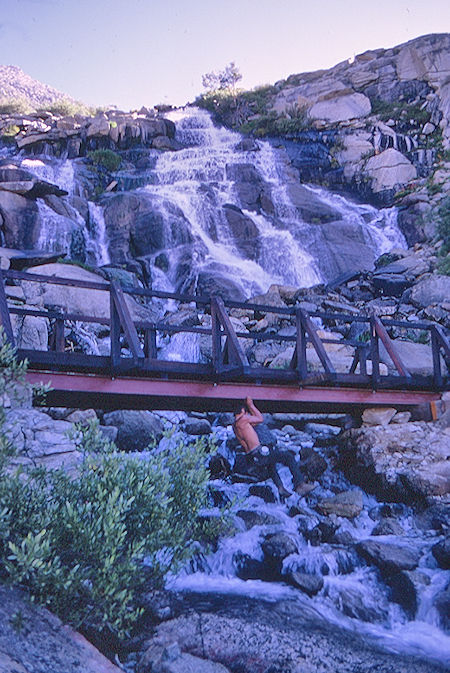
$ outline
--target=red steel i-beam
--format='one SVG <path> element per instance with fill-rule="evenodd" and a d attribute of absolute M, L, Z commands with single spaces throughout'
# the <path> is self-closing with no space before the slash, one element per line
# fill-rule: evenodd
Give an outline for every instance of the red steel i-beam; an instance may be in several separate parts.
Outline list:
<path fill-rule="evenodd" d="M 26 377 L 31 384 L 48 383 L 52 388 L 47 397 L 47 404 L 54 406 L 109 409 L 159 409 L 227 411 L 234 409 L 237 403 L 249 396 L 255 400 L 263 411 L 282 411 L 294 413 L 308 411 L 341 411 L 374 406 L 412 407 L 440 400 L 440 392 L 396 390 L 373 390 L 359 388 L 299 387 L 292 385 L 274 385 L 250 383 L 216 383 L 208 381 L 197 381 L 165 380 L 153 378 L 121 377 L 113 378 L 104 375 L 76 374 L 28 370 Z"/>

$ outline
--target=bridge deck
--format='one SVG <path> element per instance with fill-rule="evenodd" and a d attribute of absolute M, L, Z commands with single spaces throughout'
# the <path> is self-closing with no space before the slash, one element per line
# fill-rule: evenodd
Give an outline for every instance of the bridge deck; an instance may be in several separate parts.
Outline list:
<path fill-rule="evenodd" d="M 297 413 L 311 411 L 319 412 L 356 411 L 375 406 L 391 406 L 408 409 L 440 400 L 440 393 L 431 391 L 391 390 L 374 391 L 370 389 L 317 386 L 300 387 L 295 384 L 273 384 L 249 382 L 214 382 L 206 380 L 184 380 L 123 376 L 113 378 L 109 375 L 39 371 L 27 372 L 27 380 L 32 384 L 49 383 L 53 389 L 47 394 L 47 404 L 54 406 L 71 406 L 79 408 L 126 409 L 163 409 L 211 411 L 231 411 L 249 394 L 263 411 Z"/>
<path fill-rule="evenodd" d="M 409 322 L 381 319 L 375 315 L 350 315 L 318 312 L 309 314 L 295 306 L 276 307 L 222 300 L 218 297 L 187 296 L 142 289 L 124 290 L 115 283 L 98 283 L 9 271 L 0 274 L 0 321 L 10 341 L 14 343 L 11 315 L 15 315 L 16 322 L 31 316 L 45 318 L 49 327 L 49 351 L 18 349 L 18 356 L 29 360 L 28 379 L 32 382 L 50 383 L 53 389 L 47 397 L 51 405 L 105 408 L 231 410 L 237 401 L 250 394 L 264 408 L 275 411 L 342 410 L 378 405 L 408 408 L 436 401 L 447 387 L 450 350 L 448 339 L 440 326 L 430 322 Z M 10 283 L 18 282 L 56 284 L 70 288 L 66 293 L 91 290 L 108 301 L 109 315 L 85 315 L 61 310 L 8 305 L 1 275 Z M 126 295 L 138 295 L 141 309 L 150 309 L 155 298 L 167 298 L 196 307 L 211 326 L 176 324 L 174 312 L 166 323 L 152 320 L 133 320 Z M 411 374 L 388 333 L 392 330 L 408 333 L 415 330 L 428 337 L 431 366 L 427 375 Z M 210 354 L 206 362 L 181 362 L 161 359 L 160 337 L 190 332 L 207 341 Z M 81 348 L 69 340 L 67 326 L 76 333 L 79 323 L 96 325 L 109 334 L 110 350 L 108 355 L 94 355 L 81 352 Z M 235 309 L 243 311 L 256 322 L 266 315 L 278 314 L 291 329 L 282 334 L 270 330 L 237 332 L 233 327 L 229 312 Z M 268 342 L 285 349 L 292 346 L 283 369 L 249 363 L 245 350 L 250 342 L 254 344 Z M 353 323 L 360 323 L 365 338 L 358 340 L 326 338 L 317 328 L 314 319 L 321 321 L 325 328 L 344 327 L 347 333 Z M 337 345 L 352 353 L 347 371 L 335 362 L 333 350 Z M 390 359 L 390 367 L 386 372 L 380 364 L 381 345 Z"/>

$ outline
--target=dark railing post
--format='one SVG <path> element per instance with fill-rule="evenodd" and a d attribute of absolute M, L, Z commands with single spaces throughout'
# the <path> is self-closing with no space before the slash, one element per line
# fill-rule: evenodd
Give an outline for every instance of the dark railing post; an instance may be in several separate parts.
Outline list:
<path fill-rule="evenodd" d="M 219 310 L 217 297 L 211 297 L 212 341 L 212 355 L 213 367 L 216 374 L 220 374 L 223 368 L 223 362 L 222 345 L 221 341 L 222 335 L 219 317 Z"/>
<path fill-rule="evenodd" d="M 54 336 L 55 334 L 54 342 L 55 352 L 64 352 L 65 347 L 64 328 L 64 320 L 61 316 L 61 318 L 56 318 L 55 323 L 55 331 Z"/>
<path fill-rule="evenodd" d="M 430 331 L 431 333 L 431 346 L 432 350 L 433 370 L 433 379 L 435 384 L 438 389 L 442 387 L 443 380 L 441 368 L 440 345 L 438 335 L 436 330 L 434 326 L 432 326 Z"/>
<path fill-rule="evenodd" d="M 376 328 L 376 322 L 375 317 L 373 314 L 370 318 L 370 348 L 372 364 L 372 386 L 373 390 L 377 390 L 379 385 L 380 377 L 380 368 L 379 345 L 379 341 L 378 334 Z"/>
<path fill-rule="evenodd" d="M 144 353 L 146 358 L 155 359 L 157 358 L 156 329 L 152 328 L 146 328 L 144 334 Z"/>
<path fill-rule="evenodd" d="M 307 350 L 306 352 L 307 344 L 306 333 L 302 314 L 302 310 L 297 308 L 295 313 L 296 327 L 296 342 L 297 364 L 297 368 L 300 381 L 307 377 Z"/>
<path fill-rule="evenodd" d="M 117 310 L 112 283 L 110 289 L 110 330 L 111 352 L 111 365 L 113 370 L 119 366 L 121 353 L 120 336 L 120 318 Z"/>
<path fill-rule="evenodd" d="M 11 323 L 10 315 L 7 303 L 6 295 L 4 287 L 4 283 L 2 270 L 0 268 L 0 323 L 3 327 L 7 339 L 13 347 L 15 344 L 14 336 Z"/>

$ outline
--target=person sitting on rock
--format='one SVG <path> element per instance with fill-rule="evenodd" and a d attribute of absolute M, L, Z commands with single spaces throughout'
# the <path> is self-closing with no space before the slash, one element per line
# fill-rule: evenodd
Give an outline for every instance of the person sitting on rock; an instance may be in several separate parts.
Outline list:
<path fill-rule="evenodd" d="M 284 486 L 276 468 L 276 463 L 281 463 L 287 466 L 292 474 L 294 489 L 298 495 L 304 496 L 315 488 L 315 484 L 305 483 L 299 467 L 293 454 L 288 451 L 283 451 L 276 448 L 262 445 L 255 429 L 257 425 L 263 423 L 263 417 L 251 398 L 247 397 L 244 404 L 236 411 L 233 427 L 234 432 L 245 454 L 248 474 L 257 477 L 260 482 L 271 477 L 277 488 L 282 499 L 292 495 Z"/>

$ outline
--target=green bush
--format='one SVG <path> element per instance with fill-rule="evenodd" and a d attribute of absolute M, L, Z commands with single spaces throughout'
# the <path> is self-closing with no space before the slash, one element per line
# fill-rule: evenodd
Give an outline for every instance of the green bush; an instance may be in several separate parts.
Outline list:
<path fill-rule="evenodd" d="M 111 631 L 121 637 L 130 631 L 141 614 L 136 598 L 148 580 L 157 585 L 164 573 L 193 551 L 192 541 L 203 538 L 204 530 L 198 518 L 199 510 L 206 504 L 208 472 L 204 466 L 206 446 L 199 440 L 193 448 L 180 445 L 171 452 L 153 457 L 145 461 L 117 452 L 110 444 L 106 453 L 91 453 L 93 447 L 98 450 L 100 440 L 91 426 L 89 444 L 76 477 L 72 477 L 62 470 L 33 469 L 25 476 L 20 469 L 11 475 L 3 470 L 0 476 L 0 565 L 12 582 L 26 587 L 34 598 L 77 627 Z M 148 570 L 147 574 L 142 564 L 144 557 Z"/>
<path fill-rule="evenodd" d="M 194 445 L 186 446 L 181 443 L 173 449 L 143 460 L 117 451 L 116 446 L 102 437 L 97 422 L 74 428 L 83 459 L 75 476 L 64 471 L 42 468 L 14 468 L 10 463 L 11 445 L 0 430 L 0 573 L 14 584 L 24 586 L 35 599 L 78 628 L 112 632 L 121 638 L 131 630 L 142 613 L 135 600 L 147 582 L 156 585 L 167 571 L 193 552 L 195 540 L 204 540 L 205 529 L 198 512 L 207 504 L 207 483 L 209 474 L 205 466 L 208 447 L 204 440 L 198 440 Z M 27 365 L 15 363 L 14 351 L 3 338 L 0 347 L 0 391 L 22 378 Z"/>
<path fill-rule="evenodd" d="M 115 152 L 111 150 L 107 149 L 97 149 L 99 150 L 92 151 L 87 154 L 88 158 L 95 166 L 99 166 L 103 168 L 109 172 L 114 172 L 118 170 L 122 161 L 121 157 Z"/>

